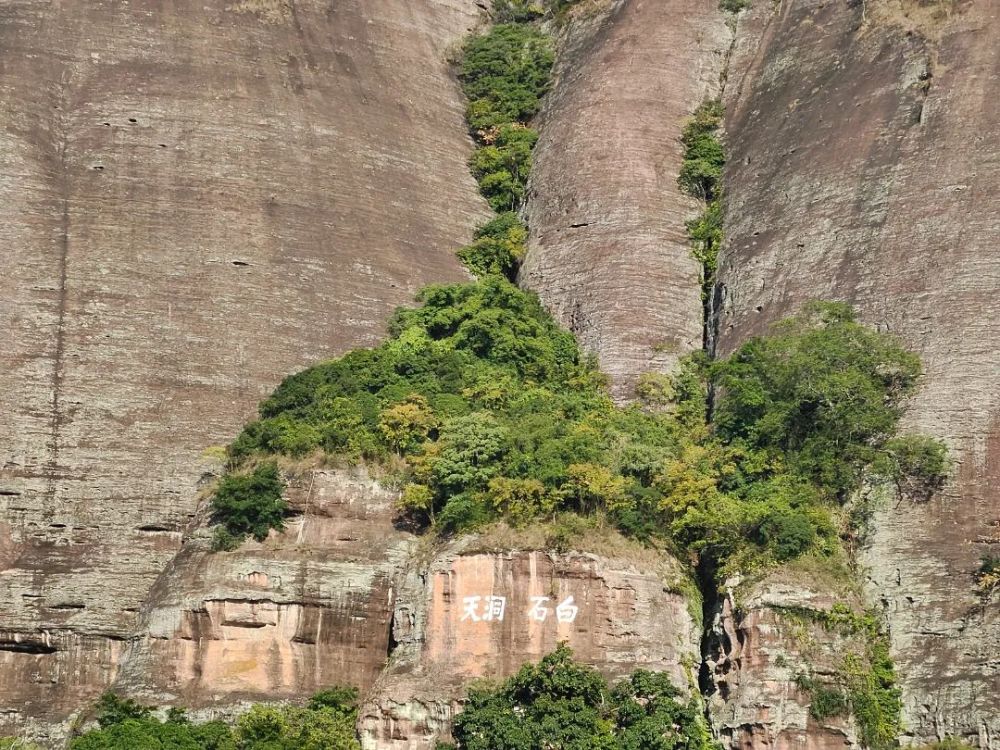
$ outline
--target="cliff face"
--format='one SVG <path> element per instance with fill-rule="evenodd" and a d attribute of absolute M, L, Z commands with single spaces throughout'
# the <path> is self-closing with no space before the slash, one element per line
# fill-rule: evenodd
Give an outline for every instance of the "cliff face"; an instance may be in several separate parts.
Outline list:
<path fill-rule="evenodd" d="M 810 299 L 841 299 L 853 303 L 866 321 L 899 336 L 923 357 L 927 374 L 906 418 L 910 427 L 945 438 L 958 461 L 953 481 L 929 503 L 902 498 L 880 508 L 864 558 L 871 595 L 884 609 L 904 690 L 904 721 L 913 740 L 924 741 L 951 734 L 994 748 L 1000 735 L 1000 646 L 996 604 L 981 602 L 971 579 L 981 557 L 1000 545 L 997 495 L 1000 435 L 1000 355 L 996 320 L 989 314 L 1000 280 L 994 252 L 1000 225 L 997 190 L 1000 180 L 1000 48 L 1000 16 L 991 2 L 924 3 L 908 2 L 833 3 L 801 1 L 783 4 L 775 15 L 763 7 L 743 23 L 729 83 L 727 244 L 722 271 L 718 348 L 724 353 Z"/>
<path fill-rule="evenodd" d="M 465 277 L 453 254 L 485 211 L 464 162 L 472 146 L 464 132 L 461 95 L 445 62 L 448 50 L 480 18 L 476 4 L 459 0 L 395 0 L 211 2 L 3 3 L 0 9 L 0 238 L 0 317 L 4 322 L 0 384 L 0 561 L 0 630 L 0 704 L 13 728 L 27 715 L 63 715 L 86 704 L 106 685 L 149 586 L 178 549 L 182 529 L 195 511 L 196 482 L 209 465 L 198 458 L 206 447 L 228 441 L 276 382 L 305 365 L 381 337 L 386 315 L 425 282 Z"/>
<path fill-rule="evenodd" d="M 631 550 L 626 556 L 528 551 L 478 552 L 475 539 L 453 544 L 437 553 L 427 568 L 408 576 L 401 586 L 394 617 L 393 639 L 398 645 L 360 717 L 364 747 L 373 749 L 420 750 L 434 747 L 434 734 L 445 738 L 471 678 L 502 678 L 513 674 L 524 662 L 537 661 L 565 640 L 581 660 L 597 667 L 609 678 L 621 677 L 641 667 L 670 673 L 678 687 L 689 688 L 694 678 L 701 633 L 685 596 L 678 592 L 681 567 L 668 556 Z"/>
<path fill-rule="evenodd" d="M 486 212 L 469 174 L 462 100 L 444 59 L 482 12 L 473 0 L 192 0 L 54 4 L 29 1 L 0 6 L 0 315 L 6 324 L 0 382 L 0 731 L 60 735 L 66 720 L 110 685 L 142 700 L 219 712 L 246 700 L 301 697 L 331 683 L 353 683 L 370 692 L 362 713 L 363 741 L 368 748 L 427 748 L 448 726 L 470 677 L 503 677 L 568 638 L 578 655 L 614 678 L 639 666 L 666 670 L 685 688 L 699 657 L 699 629 L 677 587 L 677 562 L 638 553 L 545 553 L 514 539 L 499 549 L 468 541 L 430 550 L 392 524 L 392 494 L 360 475 L 310 472 L 289 491 L 297 513 L 286 532 L 233 553 L 210 554 L 196 495 L 200 477 L 219 468 L 202 450 L 228 441 L 280 378 L 318 360 L 379 339 L 388 312 L 426 282 L 465 278 L 452 253 Z M 810 299 L 847 299 L 872 324 L 897 334 L 922 355 L 928 373 L 907 417 L 909 426 L 946 439 L 958 461 L 953 481 L 929 503 L 900 498 L 879 508 L 863 560 L 870 600 L 881 606 L 898 664 L 909 741 L 954 735 L 993 749 L 1000 738 L 1000 631 L 997 604 L 977 597 L 970 578 L 982 555 L 1000 548 L 1000 352 L 991 307 L 1000 279 L 992 252 L 1000 232 L 1000 17 L 990 0 L 759 0 L 732 33 L 714 0 L 587 0 L 562 32 L 557 81 L 542 113 L 528 211 L 532 238 L 520 279 L 598 356 L 619 400 L 628 400 L 640 372 L 669 370 L 681 355 L 702 347 L 700 284 L 683 225 L 699 208 L 677 190 L 683 121 L 724 79 L 727 108 L 726 244 L 719 276 L 716 347 L 723 355 Z M 791 666 L 804 660 L 831 674 L 846 641 L 788 616 L 788 608 L 825 608 L 843 594 L 816 581 L 768 581 L 721 605 L 704 652 L 714 725 L 731 746 L 830 749 L 857 745 L 856 728 L 843 720 L 815 721 Z"/>
<path fill-rule="evenodd" d="M 682 355 L 702 347 L 702 306 L 700 300 L 699 265 L 692 256 L 683 221 L 697 213 L 697 204 L 677 188 L 682 152 L 679 136 L 685 120 L 705 98 L 717 96 L 731 38 L 716 0 L 631 0 L 613 3 L 588 19 L 592 4 L 585 4 L 564 40 L 554 90 L 540 119 L 541 138 L 536 149 L 529 208 L 530 246 L 519 280 L 538 294 L 561 323 L 576 333 L 584 349 L 597 355 L 603 369 L 611 376 L 615 395 L 621 400 L 632 398 L 637 376 L 648 371 L 668 371 Z"/>

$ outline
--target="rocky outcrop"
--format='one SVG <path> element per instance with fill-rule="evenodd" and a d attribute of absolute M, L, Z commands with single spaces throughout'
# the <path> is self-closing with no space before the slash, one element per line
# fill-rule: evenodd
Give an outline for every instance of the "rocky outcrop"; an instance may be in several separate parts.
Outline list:
<path fill-rule="evenodd" d="M 990 311 L 1000 280 L 994 252 L 1000 224 L 997 202 L 1000 162 L 994 145 L 1000 138 L 1000 18 L 991 2 L 921 3 L 913 0 L 855 3 L 796 0 L 773 10 L 765 3 L 742 22 L 727 88 L 729 98 L 726 245 L 720 276 L 718 345 L 723 354 L 811 298 L 838 299 L 853 302 L 865 321 L 896 334 L 922 355 L 927 375 L 907 414 L 907 426 L 945 438 L 958 460 L 953 481 L 929 503 L 902 498 L 880 509 L 865 558 L 872 597 L 884 607 L 902 680 L 907 741 L 922 742 L 952 734 L 984 747 L 996 748 L 1000 734 L 1000 636 L 996 603 L 982 603 L 970 579 L 983 555 L 1000 547 L 1000 396 L 1000 351 L 995 345 L 1000 329 Z"/>
<path fill-rule="evenodd" d="M 554 88 L 539 119 L 541 137 L 536 149 L 528 211 L 531 234 L 528 253 L 520 274 L 520 283 L 535 291 L 560 322 L 575 333 L 586 350 L 597 355 L 602 369 L 611 376 L 614 395 L 621 401 L 632 397 L 637 376 L 648 371 L 668 372 L 680 356 L 702 347 L 703 322 L 698 263 L 692 256 L 684 221 L 698 213 L 697 203 L 683 195 L 676 185 L 683 153 L 679 138 L 684 122 L 704 98 L 717 95 L 731 37 L 716 0 L 619 0 L 615 2 L 583 3 L 564 37 Z"/>
<path fill-rule="evenodd" d="M 191 540 L 154 587 L 142 615 L 142 630 L 125 653 L 116 688 L 157 705 L 171 704 L 200 708 L 240 700 L 294 699 L 336 684 L 353 685 L 367 691 L 386 663 L 397 583 L 415 545 L 415 537 L 393 527 L 395 493 L 385 489 L 361 472 L 313 471 L 298 480 L 289 490 L 288 501 L 299 513 L 281 534 L 274 533 L 262 544 L 248 542 L 232 553 L 210 553 L 205 533 Z"/>
<path fill-rule="evenodd" d="M 747 749 L 765 747 L 783 750 L 802 747 L 819 750 L 859 747 L 856 728 L 851 717 L 838 715 L 818 720 L 809 713 L 814 697 L 800 684 L 803 676 L 820 683 L 838 684 L 844 654 L 864 650 L 858 636 L 847 635 L 825 626 L 817 618 L 837 604 L 857 604 L 855 595 L 813 571 L 797 574 L 786 571 L 776 572 L 763 581 L 731 587 L 718 605 L 706 639 L 705 668 L 708 679 L 709 711 L 716 733 L 729 747 Z"/>
<path fill-rule="evenodd" d="M 259 0 L 181 0 L 173 3 L 0 3 L 0 246 L 5 270 L 0 276 L 0 353 L 0 563 L 0 626 L 16 642 L 52 641 L 54 651 L 0 650 L 0 723 L 13 730 L 39 712 L 57 715 L 89 702 L 104 687 L 150 587 L 180 547 L 183 527 L 192 519 L 197 478 L 212 465 L 199 457 L 204 448 L 230 440 L 261 398 L 284 376 L 318 360 L 380 339 L 387 314 L 426 282 L 465 278 L 453 253 L 486 211 L 464 162 L 472 146 L 464 130 L 462 97 L 445 61 L 449 50 L 479 20 L 480 8 L 465 0 Z M 196 627 L 219 627 L 220 610 L 206 609 Z"/>
<path fill-rule="evenodd" d="M 576 552 L 563 554 L 534 551 L 476 552 L 476 539 L 455 543 L 438 552 L 425 570 L 410 573 L 401 589 L 394 616 L 393 640 L 397 643 L 388 667 L 363 710 L 361 720 L 363 746 L 375 750 L 421 750 L 433 747 L 436 736 L 447 738 L 451 719 L 459 708 L 470 678 L 506 678 L 527 661 L 537 661 L 563 640 L 573 648 L 577 657 L 615 679 L 640 668 L 670 672 L 678 686 L 688 689 L 694 679 L 700 633 L 684 594 L 678 593 L 679 565 L 670 558 L 639 551 L 634 558 L 617 558 Z"/>

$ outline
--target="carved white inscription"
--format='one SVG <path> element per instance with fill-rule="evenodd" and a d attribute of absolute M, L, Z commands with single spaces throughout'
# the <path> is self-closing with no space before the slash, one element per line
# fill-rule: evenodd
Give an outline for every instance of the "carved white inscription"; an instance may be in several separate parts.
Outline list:
<path fill-rule="evenodd" d="M 465 596 L 463 600 L 463 611 L 460 621 L 468 620 L 473 622 L 488 621 L 503 621 L 506 613 L 506 597 L 490 596 Z M 579 613 L 579 607 L 574 604 L 574 597 L 570 596 L 554 607 L 549 606 L 550 598 L 542 596 L 531 596 L 532 607 L 526 613 L 528 618 L 540 622 L 545 622 L 549 616 L 554 611 L 556 620 L 561 623 L 573 623 Z"/>

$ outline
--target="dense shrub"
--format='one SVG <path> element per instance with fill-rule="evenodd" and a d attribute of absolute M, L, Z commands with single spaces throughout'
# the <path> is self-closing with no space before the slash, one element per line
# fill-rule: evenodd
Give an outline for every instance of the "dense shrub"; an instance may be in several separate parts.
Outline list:
<path fill-rule="evenodd" d="M 891 338 L 858 324 L 849 306 L 837 303 L 812 304 L 801 314 L 774 328 L 773 335 L 750 340 L 728 359 L 713 365 L 713 379 L 721 389 L 713 419 L 718 435 L 727 441 L 761 451 L 831 494 L 842 498 L 857 485 L 862 469 L 879 459 L 881 450 L 893 436 L 901 413 L 903 400 L 912 390 L 920 373 L 920 361 Z"/>
<path fill-rule="evenodd" d="M 196 724 L 189 721 L 182 710 L 171 709 L 165 722 L 153 717 L 151 709 L 129 700 L 123 700 L 111 694 L 104 695 L 97 706 L 99 728 L 74 738 L 70 745 L 71 750 L 359 750 L 360 746 L 355 735 L 357 693 L 354 689 L 334 688 L 315 695 L 307 707 L 257 705 L 238 718 L 234 728 L 220 722 Z"/>
<path fill-rule="evenodd" d="M 919 363 L 892 339 L 859 325 L 845 305 L 816 305 L 777 327 L 773 335 L 752 340 L 727 359 L 709 364 L 702 356 L 689 359 L 675 376 L 644 389 L 656 408 L 614 408 L 599 374 L 533 297 L 494 274 L 478 283 L 430 287 L 421 294 L 422 306 L 398 311 L 390 325 L 390 340 L 374 350 L 360 351 L 288 378 L 261 407 L 261 420 L 248 426 L 232 447 L 233 461 L 294 449 L 274 434 L 319 435 L 315 446 L 352 460 L 384 461 L 394 455 L 403 459 L 401 509 L 451 534 L 501 517 L 517 525 L 565 511 L 605 514 L 625 532 L 644 539 L 663 538 L 717 566 L 750 554 L 785 561 L 807 552 L 834 553 L 839 535 L 828 510 L 856 486 L 864 469 L 888 455 L 901 456 L 893 465 L 901 472 L 939 468 L 935 446 L 903 450 L 891 442 L 904 399 L 919 373 Z M 714 425 L 706 423 L 707 381 L 717 386 Z M 481 236 L 500 236 L 519 227 L 509 216 Z M 223 497 L 244 497 L 243 478 L 225 483 Z M 254 533 L 248 519 L 241 518 L 233 533 Z"/>
<path fill-rule="evenodd" d="M 232 548 L 247 535 L 253 536 L 257 541 L 264 541 L 271 529 L 281 530 L 284 526 L 284 519 L 287 512 L 287 506 L 282 497 L 284 486 L 277 465 L 272 461 L 261 464 L 246 472 L 229 474 L 222 478 L 213 496 L 212 505 L 215 520 L 222 524 L 224 532 L 216 537 L 215 546 L 220 549 Z"/>
<path fill-rule="evenodd" d="M 505 212 L 481 227 L 476 231 L 472 244 L 459 250 L 458 255 L 468 269 L 480 278 L 490 275 L 498 275 L 514 281 L 518 266 L 524 255 L 527 236 L 527 228 L 513 212 Z"/>
<path fill-rule="evenodd" d="M 751 7 L 751 0 L 720 0 L 719 5 L 720 9 L 727 12 L 736 13 Z"/>
<path fill-rule="evenodd" d="M 503 23 L 492 27 L 487 33 L 470 38 L 463 49 L 459 77 L 468 102 L 467 118 L 472 131 L 483 131 L 519 122 L 526 122 L 538 112 L 541 98 L 547 90 L 554 58 L 552 43 L 548 36 L 533 25 L 521 23 Z"/>
<path fill-rule="evenodd" d="M 611 689 L 596 669 L 573 662 L 571 651 L 563 645 L 539 663 L 526 665 L 514 676 L 497 686 L 471 689 L 467 703 L 456 719 L 453 733 L 459 750 L 535 750 L 539 748 L 598 748 L 605 750 L 706 750 L 717 747 L 711 738 L 699 706 L 694 701 L 684 701 L 666 674 L 639 670 Z"/>
<path fill-rule="evenodd" d="M 488 143 L 476 150 L 470 162 L 470 168 L 479 185 L 480 191 L 496 212 L 516 210 L 524 200 L 528 178 L 532 164 L 531 153 L 539 137 L 535 130 L 518 124 L 503 125 L 488 136 Z"/>
<path fill-rule="evenodd" d="M 684 128 L 681 139 L 684 146 L 682 166 L 678 180 L 679 185 L 686 193 L 709 202 L 717 197 L 725 159 L 724 148 L 717 134 L 722 122 L 724 112 L 720 103 L 716 100 L 710 100 L 699 106 L 691 120 Z"/>

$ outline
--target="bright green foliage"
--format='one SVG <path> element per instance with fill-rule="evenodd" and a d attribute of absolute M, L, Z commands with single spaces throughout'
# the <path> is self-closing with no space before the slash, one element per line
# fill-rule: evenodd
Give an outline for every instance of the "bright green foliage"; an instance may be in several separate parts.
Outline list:
<path fill-rule="evenodd" d="M 538 139 L 537 131 L 521 125 L 512 124 L 499 127 L 489 135 L 487 144 L 477 149 L 470 160 L 470 168 L 480 187 L 480 191 L 495 211 L 513 211 L 521 205 L 525 196 L 527 183 L 532 164 L 532 151 Z"/>
<path fill-rule="evenodd" d="M 357 690 L 345 688 L 333 688 L 314 695 L 307 708 L 287 706 L 279 707 L 257 705 L 241 716 L 233 729 L 220 721 L 198 724 L 190 723 L 181 709 L 171 709 L 165 722 L 152 717 L 151 709 L 110 694 L 104 695 L 98 705 L 98 722 L 101 727 L 71 740 L 70 750 L 359 750 L 360 746 L 354 733 L 357 714 Z"/>
<path fill-rule="evenodd" d="M 214 494 L 212 505 L 215 519 L 222 523 L 226 533 L 218 535 L 215 543 L 220 549 L 232 548 L 234 539 L 240 541 L 247 535 L 251 535 L 258 541 L 264 541 L 271 529 L 281 530 L 284 526 L 284 519 L 288 508 L 282 497 L 284 486 L 277 465 L 273 461 L 260 464 L 248 472 L 229 474 L 222 478 Z"/>
<path fill-rule="evenodd" d="M 688 221 L 686 225 L 689 238 L 692 243 L 692 253 L 702 266 L 702 290 L 701 294 L 703 303 L 707 303 L 711 297 L 718 268 L 718 256 L 724 240 L 722 203 L 719 197 L 706 204 L 704 211 L 695 219 Z"/>
<path fill-rule="evenodd" d="M 494 26 L 485 34 L 470 38 L 463 49 L 459 77 L 468 101 L 467 118 L 472 131 L 485 131 L 518 122 L 526 122 L 538 112 L 541 97 L 547 92 L 554 55 L 551 41 L 542 31 L 531 25 L 522 23 L 505 23 Z"/>
<path fill-rule="evenodd" d="M 559 329 L 534 298 L 494 274 L 478 283 L 427 288 L 420 308 L 399 310 L 390 326 L 390 340 L 372 351 L 359 351 L 288 378 L 261 407 L 261 420 L 248 426 L 231 448 L 234 461 L 276 452 L 283 444 L 270 441 L 275 421 L 291 432 L 321 436 L 315 447 L 349 458 L 382 461 L 394 455 L 404 458 L 402 510 L 451 534 L 502 517 L 517 525 L 565 511 L 607 514 L 624 532 L 642 539 L 663 538 L 698 555 L 712 570 L 756 556 L 783 562 L 807 552 L 834 553 L 840 542 L 829 511 L 856 484 L 865 468 L 886 455 L 905 397 L 919 372 L 918 361 L 889 338 L 861 326 L 843 305 L 818 305 L 776 328 L 775 335 L 750 341 L 727 360 L 709 364 L 702 356 L 688 359 L 674 377 L 645 383 L 644 396 L 655 409 L 614 408 L 598 374 L 582 357 L 571 335 Z M 705 423 L 707 380 L 716 383 L 715 426 Z M 516 229 L 517 225 L 503 216 L 495 223 Z M 927 464 L 900 460 L 899 467 Z"/>
<path fill-rule="evenodd" d="M 518 266 L 525 253 L 525 245 L 527 238 L 527 229 L 514 212 L 505 212 L 476 230 L 472 244 L 458 251 L 458 255 L 467 268 L 480 278 L 490 275 L 497 275 L 514 281 Z"/>
<path fill-rule="evenodd" d="M 718 136 L 724 113 L 721 103 L 716 100 L 709 100 L 700 105 L 691 120 L 685 127 L 681 139 L 684 146 L 683 163 L 677 182 L 684 192 L 705 202 L 705 209 L 699 217 L 690 221 L 686 225 L 694 256 L 702 265 L 702 300 L 706 307 L 706 316 L 716 277 L 719 253 L 723 243 L 723 214 L 721 181 L 725 158 L 724 147 Z"/>
<path fill-rule="evenodd" d="M 536 750 L 540 748 L 563 750 L 706 750 L 715 748 L 697 703 L 680 700 L 680 693 L 665 674 L 639 670 L 612 689 L 595 669 L 573 662 L 571 650 L 562 645 L 537 664 L 526 664 L 517 674 L 498 686 L 470 690 L 469 701 L 456 719 L 453 733 L 459 750 Z"/>
<path fill-rule="evenodd" d="M 810 479 L 828 495 L 842 497 L 857 485 L 863 469 L 878 459 L 880 449 L 892 438 L 899 420 L 903 398 L 911 392 L 920 373 L 920 361 L 891 338 L 858 324 L 847 304 L 827 303 L 810 305 L 803 313 L 774 328 L 774 335 L 750 340 L 728 359 L 713 366 L 713 378 L 722 391 L 713 417 L 718 435 L 726 441 L 765 453 L 802 477 Z"/>
<path fill-rule="evenodd" d="M 711 99 L 699 106 L 691 120 L 685 127 L 681 139 L 685 149 L 678 183 L 683 190 L 690 195 L 710 202 L 717 197 L 719 184 L 725 162 L 725 154 L 723 146 L 717 135 L 724 113 L 720 102 Z"/>

